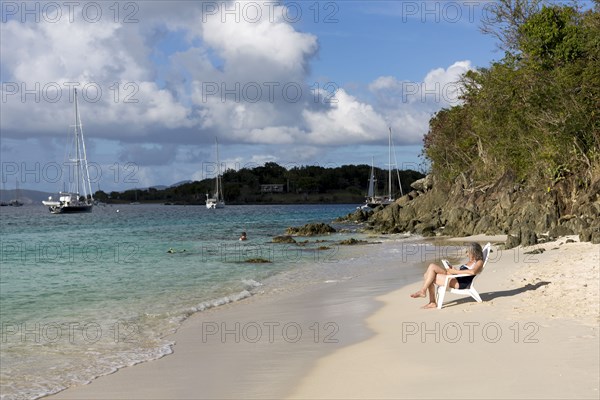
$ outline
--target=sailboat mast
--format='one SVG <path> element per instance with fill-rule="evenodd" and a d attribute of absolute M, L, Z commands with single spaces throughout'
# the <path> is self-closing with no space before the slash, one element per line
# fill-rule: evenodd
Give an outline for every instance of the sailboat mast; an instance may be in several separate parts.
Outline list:
<path fill-rule="evenodd" d="M 85 144 L 81 119 L 78 109 L 77 110 L 77 116 L 79 129 L 79 133 L 81 137 L 82 166 L 82 170 L 84 182 L 84 193 L 86 201 L 89 192 L 90 199 L 93 203 L 93 194 L 91 185 L 91 181 L 89 175 L 89 170 L 87 160 L 87 154 Z"/>
<path fill-rule="evenodd" d="M 76 167 L 76 177 L 75 175 L 76 183 L 76 193 L 78 197 L 80 194 L 80 170 L 81 166 L 80 151 L 80 147 L 79 149 L 80 143 L 79 132 L 80 124 L 79 119 L 78 104 L 77 89 L 73 89 L 75 90 L 75 132 L 76 140 L 75 144 L 76 150 L 76 156 L 75 160 L 76 164 L 75 169 Z"/>
<path fill-rule="evenodd" d="M 220 200 L 222 196 L 221 191 L 221 177 L 220 162 L 219 153 L 218 140 L 219 139 L 215 138 L 216 147 L 217 169 L 217 182 L 216 180 L 217 189 L 216 198 L 218 202 Z"/>
<path fill-rule="evenodd" d="M 391 153 L 392 144 L 392 140 L 391 142 L 392 136 L 391 127 L 389 127 L 389 153 L 388 174 L 388 199 L 392 200 L 392 174 L 391 170 L 392 164 L 391 156 L 392 152 Z"/>
<path fill-rule="evenodd" d="M 368 189 L 367 196 L 372 199 L 375 195 L 375 185 L 374 166 L 374 157 L 372 157 L 372 162 Z"/>

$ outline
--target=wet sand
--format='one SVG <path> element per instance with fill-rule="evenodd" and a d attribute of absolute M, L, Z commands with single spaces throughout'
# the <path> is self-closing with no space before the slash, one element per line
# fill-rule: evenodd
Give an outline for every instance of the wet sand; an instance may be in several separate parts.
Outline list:
<path fill-rule="evenodd" d="M 171 337 L 175 342 L 174 353 L 161 359 L 127 368 L 84 385 L 68 389 L 50 398 L 72 399 L 333 398 L 598 398 L 600 357 L 598 331 L 600 246 L 587 243 L 567 243 L 563 240 L 538 246 L 547 249 L 541 254 L 525 254 L 529 249 L 495 250 L 485 270 L 476 281 L 483 303 L 448 293 L 443 310 L 421 310 L 427 300 L 408 297 L 419 287 L 424 265 L 448 254 L 431 253 L 421 258 L 423 263 L 404 264 L 400 260 L 387 268 L 346 281 L 319 284 L 302 291 L 278 296 L 256 296 L 236 304 L 194 315 Z M 374 265 L 378 263 L 377 248 L 370 248 L 365 255 Z M 481 243 L 498 238 L 475 237 Z"/>

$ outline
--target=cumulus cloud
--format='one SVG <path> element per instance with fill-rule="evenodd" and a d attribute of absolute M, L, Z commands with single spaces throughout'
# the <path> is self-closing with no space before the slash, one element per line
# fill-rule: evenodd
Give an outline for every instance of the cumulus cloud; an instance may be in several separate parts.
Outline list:
<path fill-rule="evenodd" d="M 469 60 L 455 62 L 447 68 L 440 67 L 432 69 L 424 76 L 423 80 L 418 82 L 404 81 L 392 76 L 380 76 L 367 86 L 374 97 L 376 109 L 385 115 L 391 126 L 395 127 L 400 136 L 400 143 L 407 144 L 416 144 L 421 142 L 423 134 L 427 132 L 429 120 L 432 114 L 444 107 L 448 107 L 459 104 L 460 80 L 461 75 L 473 68 Z"/>
<path fill-rule="evenodd" d="M 375 111 L 371 105 L 359 101 L 354 97 L 350 95 L 343 89 L 339 89 L 332 100 L 330 109 L 325 112 L 304 110 L 303 116 L 309 129 L 308 139 L 309 143 L 332 145 L 343 143 L 371 142 L 379 136 L 378 132 L 387 132 L 385 121 L 383 117 Z"/>
<path fill-rule="evenodd" d="M 311 62 L 319 51 L 318 38 L 313 34 L 301 31 L 283 18 L 285 6 L 256 2 L 256 18 L 223 17 L 222 6 L 230 10 L 243 7 L 244 2 L 210 2 L 212 9 L 201 2 L 148 2 L 134 3 L 139 7 L 132 16 L 137 23 L 121 23 L 129 10 L 122 10 L 117 23 L 108 7 L 114 3 L 101 3 L 105 17 L 93 24 L 77 15 L 73 22 L 65 16 L 55 23 L 24 21 L 14 18 L 0 25 L 2 41 L 0 61 L 3 73 L 1 126 L 3 138 L 12 138 L 11 147 L 32 137 L 41 140 L 62 139 L 73 118 L 72 87 L 79 88 L 82 117 L 93 158 L 94 140 L 98 143 L 97 156 L 103 155 L 105 164 L 111 165 L 105 143 L 112 142 L 110 154 L 118 160 L 138 161 L 141 166 L 187 164 L 187 171 L 174 168 L 173 177 L 183 178 L 196 172 L 192 164 L 207 154 L 215 136 L 228 143 L 246 144 L 254 153 L 242 157 L 248 162 L 278 161 L 287 158 L 309 162 L 336 147 L 385 143 L 389 125 L 399 137 L 397 144 L 419 144 L 431 113 L 448 104 L 447 98 L 436 98 L 431 88 L 451 86 L 471 66 L 469 61 L 459 61 L 450 66 L 433 69 L 419 82 L 408 82 L 393 76 L 381 76 L 368 85 L 370 99 L 361 98 L 348 88 L 339 88 L 333 97 L 331 90 L 314 90 L 307 82 Z M 144 168 L 144 180 L 150 180 L 152 175 Z M 8 147 L 2 144 L 3 158 Z"/>

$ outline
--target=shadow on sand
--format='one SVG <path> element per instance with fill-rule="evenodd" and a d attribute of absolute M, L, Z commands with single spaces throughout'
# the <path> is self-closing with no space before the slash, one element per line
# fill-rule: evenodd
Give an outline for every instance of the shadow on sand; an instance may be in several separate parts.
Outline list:
<path fill-rule="evenodd" d="M 535 284 L 528 284 L 522 287 L 514 289 L 502 291 L 493 292 L 479 293 L 484 303 L 495 299 L 505 297 L 509 297 L 521 294 L 528 291 L 533 291 L 538 289 L 551 283 L 552 282 L 547 281 L 543 281 Z M 470 297 L 464 297 L 459 299 L 453 300 L 448 303 L 444 302 L 444 308 L 463 304 L 476 301 Z"/>

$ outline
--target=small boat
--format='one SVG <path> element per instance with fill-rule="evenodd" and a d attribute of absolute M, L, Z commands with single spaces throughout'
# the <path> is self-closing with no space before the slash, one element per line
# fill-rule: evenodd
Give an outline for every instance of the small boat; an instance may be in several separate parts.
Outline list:
<path fill-rule="evenodd" d="M 374 161 L 372 158 L 372 164 L 367 195 L 364 204 L 357 208 L 364 209 L 368 209 L 380 206 L 387 206 L 395 201 L 392 191 L 392 167 L 397 165 L 394 151 L 394 164 L 392 164 L 392 149 L 393 147 L 391 126 L 389 129 L 389 151 L 388 174 L 388 192 L 387 196 L 377 196 L 375 186 L 376 180 L 374 172 Z M 403 195 L 399 172 L 397 171 L 399 189 L 401 196 Z"/>
<path fill-rule="evenodd" d="M 24 203 L 20 201 L 20 195 L 18 183 L 18 179 L 16 182 L 15 197 L 15 199 L 9 201 L 9 203 L 5 205 L 16 207 L 20 207 L 24 205 Z"/>
<path fill-rule="evenodd" d="M 223 196 L 222 178 L 221 174 L 219 157 L 218 142 L 215 138 L 216 149 L 217 167 L 217 175 L 215 179 L 215 190 L 212 197 L 207 193 L 206 196 L 206 205 L 207 209 L 219 209 L 225 207 L 225 202 Z"/>
<path fill-rule="evenodd" d="M 75 123 L 73 133 L 71 136 L 72 144 L 68 156 L 68 163 L 73 166 L 73 175 L 69 181 L 69 190 L 59 192 L 59 199 L 54 201 L 51 195 L 48 200 L 41 202 L 50 209 L 49 210 L 52 214 L 71 213 L 84 213 L 91 212 L 94 202 L 90 180 L 81 120 L 79 113 L 77 91 L 75 88 Z"/>
<path fill-rule="evenodd" d="M 130 202 L 130 205 L 139 205 L 142 204 L 138 201 L 137 196 L 137 189 L 135 189 L 135 200 L 132 202 Z"/>

